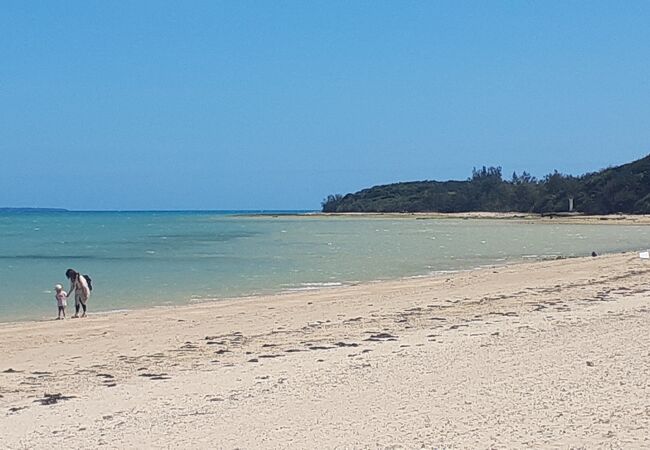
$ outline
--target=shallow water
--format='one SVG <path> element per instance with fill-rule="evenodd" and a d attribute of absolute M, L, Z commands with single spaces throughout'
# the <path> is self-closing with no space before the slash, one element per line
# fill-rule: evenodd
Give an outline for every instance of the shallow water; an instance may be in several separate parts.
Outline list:
<path fill-rule="evenodd" d="M 650 238 L 650 227 L 625 225 L 564 225 L 519 223 L 501 220 L 471 219 L 435 219 L 427 220 L 382 218 L 297 216 L 244 216 L 231 213 L 203 212 L 76 212 L 72 213 L 0 213 L 0 321 L 49 317 L 56 315 L 53 287 L 57 282 L 69 287 L 63 273 L 70 267 L 92 276 L 94 288 L 89 307 L 92 312 L 157 306 L 287 290 L 307 290 L 354 282 L 424 275 L 440 271 L 452 271 L 541 257 L 585 255 L 647 248 Z M 68 314 L 74 309 L 69 300 Z"/>

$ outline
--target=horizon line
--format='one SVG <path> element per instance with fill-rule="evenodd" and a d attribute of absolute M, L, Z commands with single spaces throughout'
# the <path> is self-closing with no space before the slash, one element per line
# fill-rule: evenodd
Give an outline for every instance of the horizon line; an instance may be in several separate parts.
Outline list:
<path fill-rule="evenodd" d="M 198 212 L 239 213 L 279 213 L 302 212 L 318 212 L 318 209 L 265 209 L 261 208 L 255 209 L 71 209 L 55 207 L 0 207 L 0 212 L 59 212 L 63 213 L 92 212 Z"/>

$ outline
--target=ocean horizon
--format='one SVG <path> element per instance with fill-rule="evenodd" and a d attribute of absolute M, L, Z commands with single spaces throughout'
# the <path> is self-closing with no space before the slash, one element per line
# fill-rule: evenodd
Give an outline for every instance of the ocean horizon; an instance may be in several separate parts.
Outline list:
<path fill-rule="evenodd" d="M 132 211 L 0 212 L 0 281 L 4 288 L 0 298 L 0 321 L 51 319 L 57 314 L 53 286 L 60 282 L 67 291 L 69 284 L 63 275 L 68 267 L 92 277 L 94 289 L 89 304 L 90 313 L 196 303 L 236 297 L 326 288 L 353 283 L 421 276 L 535 259 L 585 256 L 594 251 L 600 254 L 647 248 L 650 237 L 650 227 L 635 225 L 546 224 L 484 219 L 434 219 L 420 220 L 390 217 L 324 216 L 303 210 L 260 210 L 192 211 L 167 210 L 163 211 Z M 74 301 L 68 301 L 68 316 L 74 311 Z"/>
<path fill-rule="evenodd" d="M 12 213 L 16 214 L 29 213 L 40 213 L 44 212 L 51 213 L 205 213 L 228 214 L 300 214 L 319 213 L 321 210 L 301 209 L 294 210 L 292 209 L 245 209 L 241 210 L 237 209 L 232 210 L 228 209 L 101 209 L 97 210 L 85 209 L 78 209 L 80 210 L 54 207 L 12 207 L 4 206 L 0 208 L 0 213 Z"/>

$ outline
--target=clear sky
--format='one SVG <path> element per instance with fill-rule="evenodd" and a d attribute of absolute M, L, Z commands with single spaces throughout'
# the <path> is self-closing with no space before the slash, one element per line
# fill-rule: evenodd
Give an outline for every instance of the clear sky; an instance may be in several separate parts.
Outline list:
<path fill-rule="evenodd" d="M 318 209 L 326 194 L 352 192 L 369 186 L 400 181 L 466 179 L 474 166 L 501 165 L 508 176 L 515 170 L 542 176 L 554 170 L 577 175 L 634 160 L 650 153 L 650 1 L 330 1 L 48 1 L 2 0 L 0 10 L 0 206 L 62 207 L 72 209 Z"/>

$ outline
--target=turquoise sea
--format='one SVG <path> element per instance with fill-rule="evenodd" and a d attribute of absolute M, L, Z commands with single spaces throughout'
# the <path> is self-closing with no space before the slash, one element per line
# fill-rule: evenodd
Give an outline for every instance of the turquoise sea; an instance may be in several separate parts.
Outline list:
<path fill-rule="evenodd" d="M 182 304 L 255 294 L 322 288 L 355 282 L 424 275 L 444 271 L 454 271 L 544 257 L 589 255 L 593 251 L 600 253 L 645 249 L 650 245 L 650 226 L 531 224 L 500 220 L 472 219 L 440 219 L 339 217 L 242 214 L 238 212 L 10 212 L 0 214 L 0 321 L 52 318 L 56 315 L 53 287 L 57 282 L 69 287 L 64 275 L 68 267 L 92 276 L 94 288 L 89 307 L 94 312 Z"/>

